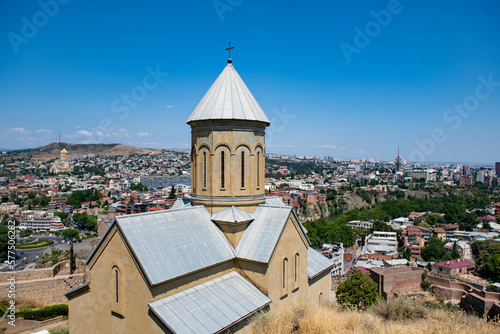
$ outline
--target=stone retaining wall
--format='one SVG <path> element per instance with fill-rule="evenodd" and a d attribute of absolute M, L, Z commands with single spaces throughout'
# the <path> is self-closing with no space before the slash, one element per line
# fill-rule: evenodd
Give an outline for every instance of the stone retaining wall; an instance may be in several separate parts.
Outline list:
<path fill-rule="evenodd" d="M 69 276 L 69 260 L 61 262 L 50 268 L 28 270 L 0 273 L 0 299 L 12 299 L 9 295 L 14 296 L 13 299 L 18 300 L 48 303 L 64 303 L 68 301 L 62 294 L 84 283 L 88 280 L 88 274 L 86 270 L 84 262 L 80 260 L 76 260 L 76 266 L 77 268 L 73 274 Z M 14 281 L 8 279 L 13 277 Z"/>
<path fill-rule="evenodd" d="M 497 316 L 500 316 L 500 293 L 490 292 L 479 290 L 467 284 L 459 282 L 454 282 L 444 278 L 428 275 L 427 279 L 431 283 L 435 285 L 431 287 L 431 291 L 448 299 L 459 300 L 462 307 L 469 312 L 481 316 L 486 316 L 490 318 Z"/>

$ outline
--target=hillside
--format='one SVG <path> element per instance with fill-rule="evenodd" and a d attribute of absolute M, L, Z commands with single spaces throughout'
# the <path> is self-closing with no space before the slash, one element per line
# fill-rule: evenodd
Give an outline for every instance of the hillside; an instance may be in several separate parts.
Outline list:
<path fill-rule="evenodd" d="M 161 152 L 161 150 L 153 149 L 147 149 L 139 148 L 122 144 L 79 144 L 58 142 L 54 142 L 45 146 L 29 149 L 13 151 L 8 152 L 7 155 L 15 158 L 30 159 L 41 161 L 57 158 L 60 156 L 60 152 L 64 147 L 67 151 L 69 156 L 94 154 L 97 155 L 120 155 L 141 154 L 147 154 L 151 152 Z"/>
<path fill-rule="evenodd" d="M 344 310 L 334 305 L 327 303 L 320 305 L 314 305 L 306 303 L 300 303 L 281 306 L 267 313 L 259 313 L 250 320 L 249 332 L 262 334 L 317 333 L 354 333 L 358 334 L 387 333 L 395 333 L 418 334 L 429 333 L 452 334 L 487 334 L 500 333 L 499 323 L 495 321 L 486 321 L 485 319 L 466 314 L 462 311 L 449 311 L 442 309 L 427 309 L 420 306 L 409 306 L 405 303 L 404 308 L 384 307 L 382 303 L 371 308 L 367 311 L 349 310 Z"/>

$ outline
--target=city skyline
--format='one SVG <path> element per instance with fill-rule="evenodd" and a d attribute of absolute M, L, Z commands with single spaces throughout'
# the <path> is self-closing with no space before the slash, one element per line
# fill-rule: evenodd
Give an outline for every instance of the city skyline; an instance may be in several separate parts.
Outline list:
<path fill-rule="evenodd" d="M 138 7 L 126 2 L 118 7 L 97 1 L 82 3 L 50 0 L 27 4 L 2 3 L 0 30 L 4 37 L 0 45 L 0 109 L 2 113 L 0 148 L 16 149 L 42 146 L 54 141 L 61 130 L 61 141 L 77 143 L 122 143 L 139 147 L 189 149 L 190 135 L 186 120 L 226 64 L 228 41 L 234 48 L 231 55 L 235 68 L 271 121 L 266 137 L 267 152 L 290 155 L 312 155 L 359 159 L 377 157 L 384 161 L 394 160 L 399 146 L 402 160 L 417 161 L 494 163 L 500 154 L 497 125 L 500 120 L 500 67 L 498 61 L 500 51 L 499 22 L 494 18 L 500 5 L 493 1 L 478 4 L 387 1 L 325 4 L 316 7 L 297 2 L 285 4 L 235 1 L 213 1 L 194 6 L 181 3 L 154 3 Z"/>

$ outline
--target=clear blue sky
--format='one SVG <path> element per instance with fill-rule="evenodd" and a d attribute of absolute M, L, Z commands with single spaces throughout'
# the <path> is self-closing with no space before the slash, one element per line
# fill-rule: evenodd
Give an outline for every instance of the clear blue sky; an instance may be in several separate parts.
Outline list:
<path fill-rule="evenodd" d="M 197 1 L 136 1 L 66 0 L 56 8 L 53 0 L 43 0 L 45 11 L 38 2 L 6 0 L 0 3 L 0 148 L 34 147 L 54 142 L 60 130 L 62 141 L 80 143 L 90 140 L 108 143 L 118 142 L 142 147 L 189 148 L 190 128 L 184 122 L 225 66 L 229 40 L 235 47 L 232 56 L 234 66 L 273 123 L 268 129 L 267 152 L 274 153 L 362 158 L 377 157 L 383 160 L 394 160 L 399 144 L 403 160 L 492 162 L 500 160 L 500 3 L 496 1 L 400 1 L 399 5 L 393 1 L 259 1 L 237 0 Z M 158 82 L 149 79 L 145 90 L 143 79 L 158 68 L 161 73 Z M 120 99 L 132 93 L 139 99 L 127 106 Z M 452 106 L 466 103 L 467 110 L 455 111 Z"/>

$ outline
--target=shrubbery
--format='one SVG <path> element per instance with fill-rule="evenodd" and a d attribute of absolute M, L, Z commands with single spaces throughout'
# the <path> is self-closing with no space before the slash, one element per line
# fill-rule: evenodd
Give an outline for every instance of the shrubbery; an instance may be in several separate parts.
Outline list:
<path fill-rule="evenodd" d="M 18 315 L 22 317 L 26 320 L 31 320 L 42 321 L 54 318 L 58 316 L 68 316 L 68 305 L 64 304 L 57 304 L 59 305 L 50 306 L 35 310 L 24 310 L 19 312 Z"/>
<path fill-rule="evenodd" d="M 378 300 L 369 310 L 382 318 L 386 320 L 398 321 L 399 320 L 409 320 L 419 318 L 424 318 L 426 314 L 426 309 L 423 307 L 418 305 L 414 305 L 410 303 L 404 298 L 395 298 L 388 301 L 382 300 Z"/>

